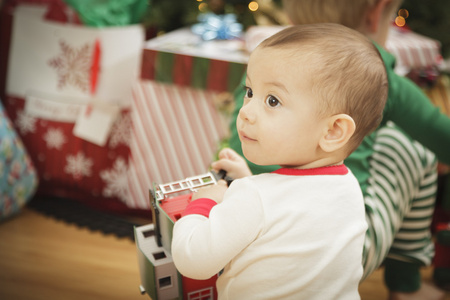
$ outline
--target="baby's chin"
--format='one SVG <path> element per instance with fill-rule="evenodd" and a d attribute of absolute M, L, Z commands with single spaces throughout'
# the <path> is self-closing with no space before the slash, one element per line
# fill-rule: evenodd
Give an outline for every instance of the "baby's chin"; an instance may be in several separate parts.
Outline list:
<path fill-rule="evenodd" d="M 244 157 L 250 162 L 256 165 L 263 166 L 278 165 L 278 163 L 270 161 L 271 160 L 265 159 L 261 159 L 261 158 L 250 155 L 246 155 L 244 151 Z"/>

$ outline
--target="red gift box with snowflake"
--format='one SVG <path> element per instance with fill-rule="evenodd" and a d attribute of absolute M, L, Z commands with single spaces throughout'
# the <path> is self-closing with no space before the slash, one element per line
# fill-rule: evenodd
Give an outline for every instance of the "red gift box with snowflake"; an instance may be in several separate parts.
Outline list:
<path fill-rule="evenodd" d="M 108 211 L 108 205 L 112 209 L 126 209 L 125 202 L 129 195 L 127 179 L 130 135 L 131 126 L 130 107 L 132 95 L 132 86 L 138 77 L 144 33 L 140 25 L 135 25 L 97 29 L 85 27 L 79 24 L 66 24 L 44 19 L 47 12 L 47 6 L 37 6 L 19 5 L 14 10 L 13 15 L 8 66 L 6 77 L 6 97 L 2 100 L 8 113 L 30 154 L 39 174 L 39 183 L 38 194 L 63 197 L 84 201 Z M 92 117 L 98 118 L 93 128 L 83 129 L 85 134 L 102 135 L 104 138 L 90 140 L 74 130 L 81 121 Z M 109 113 L 103 107 L 112 107 L 117 113 Z M 101 107 L 95 105 L 99 102 L 103 103 Z"/>

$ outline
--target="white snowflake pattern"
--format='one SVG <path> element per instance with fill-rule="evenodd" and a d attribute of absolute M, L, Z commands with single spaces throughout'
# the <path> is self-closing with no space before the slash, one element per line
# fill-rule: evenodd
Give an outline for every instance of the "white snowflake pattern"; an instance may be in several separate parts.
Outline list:
<path fill-rule="evenodd" d="M 30 132 L 33 133 L 36 131 L 36 123 L 37 119 L 28 114 L 23 110 L 22 110 L 18 112 L 16 121 L 15 122 L 19 129 L 22 134 L 26 134 Z"/>
<path fill-rule="evenodd" d="M 131 132 L 130 131 L 132 123 L 131 122 L 131 118 L 129 114 L 124 115 L 120 113 L 120 115 L 114 124 L 112 129 L 111 132 L 111 136 L 109 144 L 110 147 L 113 148 L 117 147 L 120 144 L 129 145 L 131 136 Z"/>
<path fill-rule="evenodd" d="M 45 134 L 43 138 L 46 142 L 47 146 L 47 148 L 51 149 L 54 148 L 58 150 L 60 150 L 62 146 L 66 141 L 66 139 L 62 129 L 56 128 L 49 128 Z"/>
<path fill-rule="evenodd" d="M 109 170 L 104 170 L 100 172 L 100 176 L 105 182 L 105 187 L 103 190 L 103 196 L 108 197 L 117 197 L 125 203 L 129 197 L 128 182 L 127 174 L 128 170 L 128 166 L 123 158 L 118 158 L 114 163 L 113 168 Z"/>
<path fill-rule="evenodd" d="M 81 46 L 80 48 L 73 47 L 63 40 L 59 41 L 60 49 L 60 54 L 49 61 L 49 65 L 55 69 L 59 78 L 58 87 L 63 88 L 67 86 L 72 86 L 80 88 L 83 91 L 87 91 L 89 87 L 90 72 L 92 55 L 92 48 L 89 43 Z"/>
<path fill-rule="evenodd" d="M 84 176 L 88 177 L 91 176 L 91 168 L 93 164 L 93 160 L 85 156 L 83 152 L 79 152 L 75 155 L 67 155 L 66 160 L 67 160 L 67 164 L 64 169 L 66 173 L 71 174 L 72 174 L 75 179 L 78 180 L 82 178 Z"/>

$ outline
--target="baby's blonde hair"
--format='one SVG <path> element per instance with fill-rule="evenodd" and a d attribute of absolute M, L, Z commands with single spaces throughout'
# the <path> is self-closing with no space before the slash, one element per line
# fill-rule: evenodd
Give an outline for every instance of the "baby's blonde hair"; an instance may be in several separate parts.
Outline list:
<path fill-rule="evenodd" d="M 349 142 L 349 153 L 357 147 L 365 136 L 376 128 L 380 123 L 388 92 L 388 84 L 386 70 L 379 52 L 370 40 L 356 31 L 338 24 L 324 23 L 292 26 L 272 36 L 261 43 L 257 48 L 277 48 L 292 51 L 292 62 L 290 66 L 303 69 L 310 74 L 310 81 L 308 82 L 321 110 L 319 114 L 323 116 L 330 116 L 343 113 L 352 117 L 356 125 L 356 130 Z"/>
<path fill-rule="evenodd" d="M 366 14 L 370 9 L 374 7 L 377 2 L 382 0 L 283 0 L 282 3 L 285 12 L 293 24 L 329 23 L 337 23 L 359 31 Z M 387 6 L 385 10 L 386 13 L 390 13 L 401 4 L 402 0 L 392 0 Z"/>

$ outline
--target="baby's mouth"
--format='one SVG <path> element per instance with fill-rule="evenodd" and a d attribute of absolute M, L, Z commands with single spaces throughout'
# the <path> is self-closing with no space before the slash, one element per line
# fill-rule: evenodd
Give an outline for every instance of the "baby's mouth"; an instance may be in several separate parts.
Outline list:
<path fill-rule="evenodd" d="M 248 136 L 242 131 L 240 131 L 239 134 L 240 135 L 242 140 L 251 141 L 257 141 L 257 140 L 252 138 Z"/>

